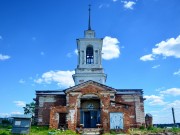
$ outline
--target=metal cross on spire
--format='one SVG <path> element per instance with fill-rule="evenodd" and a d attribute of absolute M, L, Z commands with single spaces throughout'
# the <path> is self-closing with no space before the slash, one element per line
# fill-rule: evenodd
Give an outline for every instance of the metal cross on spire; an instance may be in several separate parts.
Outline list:
<path fill-rule="evenodd" d="M 91 21 L 90 23 L 91 19 L 90 21 L 91 17 L 90 15 L 92 14 L 90 14 L 91 10 L 91 5 L 89 3 L 89 17 L 88 26 L 88 30 L 91 30 Z"/>

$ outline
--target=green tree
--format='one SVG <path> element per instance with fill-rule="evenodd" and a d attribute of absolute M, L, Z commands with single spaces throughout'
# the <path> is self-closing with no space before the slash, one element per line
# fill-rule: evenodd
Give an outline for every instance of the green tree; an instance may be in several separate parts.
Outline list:
<path fill-rule="evenodd" d="M 24 114 L 30 114 L 32 117 L 32 123 L 34 126 L 35 122 L 34 118 L 36 117 L 34 117 L 35 113 L 35 103 L 33 102 L 30 103 L 25 105 L 27 106 L 23 107 L 24 111 Z"/>
<path fill-rule="evenodd" d="M 25 105 L 27 106 L 23 107 L 24 111 L 24 114 L 31 114 L 32 116 L 33 117 L 34 117 L 35 109 L 35 103 L 33 102 L 29 103 L 31 104 L 27 104 Z"/>

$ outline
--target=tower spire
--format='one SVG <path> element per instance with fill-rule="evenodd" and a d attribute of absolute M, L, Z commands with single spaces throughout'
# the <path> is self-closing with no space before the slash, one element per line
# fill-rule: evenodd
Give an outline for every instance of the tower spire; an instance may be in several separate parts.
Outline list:
<path fill-rule="evenodd" d="M 91 19 L 90 21 L 91 17 L 90 14 L 91 16 L 90 11 L 91 13 L 91 5 L 89 3 L 89 15 L 88 26 L 88 30 L 91 30 L 91 21 L 90 23 Z"/>

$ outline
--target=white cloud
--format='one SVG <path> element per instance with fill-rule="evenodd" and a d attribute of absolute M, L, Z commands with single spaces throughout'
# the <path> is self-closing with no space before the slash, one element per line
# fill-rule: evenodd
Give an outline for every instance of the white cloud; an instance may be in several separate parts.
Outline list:
<path fill-rule="evenodd" d="M 102 54 L 102 58 L 105 60 L 110 60 L 116 58 L 118 58 L 120 54 L 120 48 L 118 44 L 119 44 L 119 42 L 117 38 L 113 38 L 109 36 L 107 36 L 103 39 Z M 77 56 L 78 54 L 78 50 L 76 49 L 75 48 L 74 52 Z M 68 53 L 67 56 L 67 57 L 71 57 L 72 55 L 72 53 Z M 124 48 L 123 46 L 122 48 Z"/>
<path fill-rule="evenodd" d="M 172 102 L 167 104 L 165 107 L 165 108 L 162 109 L 163 113 L 166 112 L 168 113 L 166 115 L 168 119 L 166 120 L 168 124 L 170 119 L 171 120 L 173 121 L 172 116 L 173 115 L 168 115 L 172 113 L 172 108 L 174 108 L 175 115 L 176 119 L 176 122 L 179 122 L 180 121 L 180 117 L 178 117 L 180 114 L 180 100 L 176 100 Z M 161 120 L 161 118 L 156 118 L 160 120 L 160 121 L 164 121 L 165 120 Z M 158 115 L 160 116 L 163 114 Z"/>
<path fill-rule="evenodd" d="M 158 55 L 162 55 L 166 57 L 171 56 L 178 58 L 180 58 L 180 34 L 176 39 L 172 38 L 168 39 L 165 41 L 161 41 L 160 43 L 156 44 L 156 47 L 158 48 L 153 48 L 152 51 L 152 53 Z"/>
<path fill-rule="evenodd" d="M 180 100 L 176 100 L 172 102 L 168 104 L 167 104 L 165 109 L 171 108 L 174 107 L 176 109 L 180 109 Z M 180 113 L 180 110 L 179 111 Z"/>
<path fill-rule="evenodd" d="M 100 10 L 102 8 L 107 8 L 111 5 L 107 4 L 100 4 L 99 6 Z"/>
<path fill-rule="evenodd" d="M 168 57 L 172 56 L 170 57 L 180 58 L 180 35 L 176 38 L 172 38 L 165 40 L 167 41 L 162 41 L 154 46 L 156 47 L 154 48 L 152 48 L 152 54 L 149 54 L 149 57 L 152 56 L 162 55 L 164 58 Z M 155 60 L 153 59 L 148 59 L 151 60 Z M 140 60 L 142 58 L 141 56 Z"/>
<path fill-rule="evenodd" d="M 103 59 L 108 60 L 115 58 L 118 58 L 120 54 L 120 50 L 119 45 L 118 47 L 119 42 L 117 38 L 113 38 L 108 36 L 106 36 L 103 41 L 102 54 L 103 52 L 102 57 Z"/>
<path fill-rule="evenodd" d="M 22 114 L 24 114 L 22 112 L 18 111 L 14 111 L 10 113 L 0 113 L 0 118 L 8 118 L 12 116 L 13 115 L 19 114 L 17 115 Z"/>
<path fill-rule="evenodd" d="M 13 115 L 17 115 L 24 114 L 22 112 L 18 111 L 14 111 L 10 113 L 0 113 L 0 119 L 2 117 L 3 118 L 7 118 L 12 116 Z"/>
<path fill-rule="evenodd" d="M 140 60 L 145 61 L 151 61 L 155 60 L 153 55 L 151 54 L 147 54 L 149 55 L 145 55 L 141 57 L 140 56 Z"/>
<path fill-rule="evenodd" d="M 117 0 L 112 0 L 113 2 L 117 2 Z"/>
<path fill-rule="evenodd" d="M 151 68 L 157 69 L 156 68 L 160 67 L 160 65 L 155 65 Z"/>
<path fill-rule="evenodd" d="M 175 75 L 179 75 L 180 77 L 180 68 L 179 70 L 173 73 Z"/>
<path fill-rule="evenodd" d="M 136 3 L 133 1 L 121 1 L 124 5 L 123 4 L 124 8 L 133 10 L 133 7 Z"/>
<path fill-rule="evenodd" d="M 39 53 L 41 54 L 40 55 L 44 56 L 45 54 L 43 51 Z"/>
<path fill-rule="evenodd" d="M 152 105 L 164 105 L 167 103 L 163 101 L 163 97 L 161 96 L 151 95 L 149 96 L 144 96 L 144 99 L 145 97 L 148 102 L 149 100 L 149 104 Z"/>
<path fill-rule="evenodd" d="M 78 50 L 76 49 L 75 48 L 74 52 L 77 56 L 78 54 Z"/>
<path fill-rule="evenodd" d="M 178 117 L 180 114 L 180 100 L 174 97 L 174 101 L 168 100 L 170 98 L 165 98 L 165 97 L 166 93 L 168 96 L 169 94 L 174 95 L 180 95 L 180 92 L 180 88 L 174 88 L 168 89 L 163 91 L 159 91 L 160 90 L 164 89 L 164 87 L 160 88 L 158 88 L 159 93 L 162 95 L 160 96 L 153 95 L 147 96 L 143 96 L 146 98 L 145 102 L 146 102 L 151 106 L 146 106 L 146 111 L 149 110 L 148 112 L 150 112 L 153 116 L 153 123 L 155 124 L 162 123 L 160 124 L 167 123 L 165 124 L 174 122 L 173 121 L 172 116 L 172 112 L 171 110 L 173 106 L 174 108 L 177 123 L 179 120 L 180 122 L 180 117 Z M 164 100 L 165 99 L 168 101 L 166 103 Z M 158 105 L 162 105 L 163 106 L 158 106 Z"/>
<path fill-rule="evenodd" d="M 165 89 L 165 87 L 162 87 L 158 88 L 154 91 L 158 91 L 158 92 L 164 89 Z"/>
<path fill-rule="evenodd" d="M 69 58 L 70 58 L 74 55 L 78 55 L 78 50 L 76 49 L 72 52 L 70 52 L 65 55 Z"/>
<path fill-rule="evenodd" d="M 17 115 L 15 114 L 19 115 L 24 113 L 17 111 L 13 111 L 15 112 L 11 112 L 11 115 Z"/>
<path fill-rule="evenodd" d="M 13 104 L 14 102 L 17 107 L 22 107 L 26 106 L 26 103 L 23 101 L 13 101 Z"/>
<path fill-rule="evenodd" d="M 36 37 L 32 37 L 32 40 L 35 41 L 36 41 L 37 38 Z"/>
<path fill-rule="evenodd" d="M 172 88 L 162 91 L 159 92 L 162 94 L 171 95 L 176 96 L 180 96 L 180 88 Z"/>
<path fill-rule="evenodd" d="M 0 34 L 0 40 L 3 40 L 3 38 Z"/>
<path fill-rule="evenodd" d="M 66 57 L 67 56 L 69 58 L 73 57 L 72 56 L 72 53 L 67 53 Z"/>
<path fill-rule="evenodd" d="M 25 82 L 22 78 L 21 80 L 20 78 L 19 83 L 24 84 Z"/>
<path fill-rule="evenodd" d="M 3 60 L 1 61 L 5 60 L 10 59 L 10 56 L 6 55 L 0 54 L 0 61 Z"/>
<path fill-rule="evenodd" d="M 7 113 L 0 113 L 0 119 L 1 117 L 4 118 L 9 117 L 11 115 Z"/>
<path fill-rule="evenodd" d="M 48 71 L 50 72 L 46 72 L 42 74 L 41 78 L 39 78 L 35 80 L 33 80 L 37 83 L 42 84 L 40 83 L 45 83 L 49 84 L 53 82 L 57 83 L 58 85 L 58 86 L 67 88 L 68 87 L 73 86 L 74 84 L 74 82 L 72 76 L 75 72 L 73 71 Z"/>

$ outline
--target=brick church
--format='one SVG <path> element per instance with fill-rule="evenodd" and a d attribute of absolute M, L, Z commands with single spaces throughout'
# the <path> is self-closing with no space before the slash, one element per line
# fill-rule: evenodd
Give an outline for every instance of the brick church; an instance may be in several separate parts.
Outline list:
<path fill-rule="evenodd" d="M 132 127 L 138 127 L 145 124 L 144 110 L 144 106 L 143 89 L 118 89 L 110 87 L 105 84 L 107 76 L 104 72 L 102 65 L 102 52 L 103 38 L 96 38 L 95 31 L 91 29 L 90 18 L 90 8 L 89 10 L 89 14 L 88 29 L 84 31 L 84 37 L 77 39 L 78 60 L 77 67 L 75 70 L 75 74 L 72 76 L 75 83 L 75 86 L 66 89 L 62 91 L 58 90 L 50 90 L 36 91 L 36 97 L 34 100 L 36 101 L 35 116 L 36 121 L 38 125 L 47 125 L 51 128 L 57 129 L 63 127 L 75 131 L 83 129 L 99 129 L 104 130 L 101 132 L 108 132 L 112 129 L 117 129 L 125 131 Z"/>

